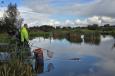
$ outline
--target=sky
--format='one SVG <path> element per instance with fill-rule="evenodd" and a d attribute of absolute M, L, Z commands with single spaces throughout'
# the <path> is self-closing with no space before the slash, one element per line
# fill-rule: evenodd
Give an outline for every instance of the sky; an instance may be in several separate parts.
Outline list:
<path fill-rule="evenodd" d="M 1 1 L 0 6 L 0 17 L 2 17 L 5 9 L 9 3 L 16 3 L 20 12 L 21 17 L 24 19 L 24 23 L 27 23 L 30 27 L 33 26 L 39 26 L 47 24 L 49 25 L 56 26 L 72 26 L 70 27 L 87 26 L 89 24 L 99 24 L 97 25 L 101 26 L 105 24 L 108 24 L 115 25 L 115 0 L 0 0 Z"/>

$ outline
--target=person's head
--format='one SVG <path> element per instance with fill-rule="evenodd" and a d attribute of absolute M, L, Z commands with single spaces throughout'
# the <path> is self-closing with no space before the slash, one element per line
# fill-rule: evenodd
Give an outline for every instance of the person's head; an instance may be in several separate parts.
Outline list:
<path fill-rule="evenodd" d="M 28 25 L 26 24 L 24 24 L 24 27 L 28 28 Z"/>

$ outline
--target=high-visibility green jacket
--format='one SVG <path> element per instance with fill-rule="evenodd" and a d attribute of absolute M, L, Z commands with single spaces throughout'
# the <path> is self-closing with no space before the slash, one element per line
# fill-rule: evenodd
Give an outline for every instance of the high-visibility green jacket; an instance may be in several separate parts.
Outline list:
<path fill-rule="evenodd" d="M 20 33 L 21 31 L 21 42 L 22 42 L 26 41 L 24 40 L 29 41 L 28 35 L 28 31 L 27 31 L 26 27 L 22 26 L 24 27 L 22 27 Z"/>

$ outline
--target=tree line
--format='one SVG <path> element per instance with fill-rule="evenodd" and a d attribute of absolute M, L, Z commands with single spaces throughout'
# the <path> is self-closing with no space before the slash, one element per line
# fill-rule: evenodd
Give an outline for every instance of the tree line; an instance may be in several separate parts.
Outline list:
<path fill-rule="evenodd" d="M 99 26 L 98 24 L 95 24 L 91 25 L 87 25 L 87 27 L 65 27 L 57 26 L 55 27 L 48 25 L 36 26 L 28 28 L 33 31 L 40 31 L 49 32 L 55 30 L 60 30 L 58 29 L 63 30 L 69 30 L 82 29 L 95 30 L 108 31 L 110 31 L 115 30 L 115 25 L 110 26 L 112 25 L 109 24 L 105 24 L 104 26 Z"/>

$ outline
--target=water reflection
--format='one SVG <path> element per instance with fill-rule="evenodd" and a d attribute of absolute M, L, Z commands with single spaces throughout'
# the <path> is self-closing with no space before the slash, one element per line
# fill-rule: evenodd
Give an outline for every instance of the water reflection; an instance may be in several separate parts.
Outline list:
<path fill-rule="evenodd" d="M 66 36 L 66 34 L 58 33 L 53 33 L 53 39 L 59 39 L 60 40 L 65 38 Z"/>
<path fill-rule="evenodd" d="M 113 45 L 113 48 L 115 48 L 115 42 Z"/>
<path fill-rule="evenodd" d="M 93 38 L 92 36 L 87 37 L 89 40 L 87 43 L 86 45 L 85 41 L 85 37 L 85 36 L 80 38 L 84 39 L 84 40 L 81 41 L 85 43 L 80 44 L 78 43 L 73 43 L 75 44 L 70 43 L 67 39 L 60 39 L 62 40 L 54 39 L 49 39 L 37 38 L 30 41 L 34 43 L 34 45 L 44 48 L 46 48 L 53 51 L 54 52 L 53 57 L 49 60 L 47 60 L 47 52 L 45 55 L 45 51 L 43 51 L 44 55 L 44 68 L 43 70 L 42 68 L 42 73 L 38 75 L 41 76 L 115 76 L 115 49 L 111 49 L 112 45 L 113 47 L 115 43 L 114 40 L 114 38 L 110 36 L 104 36 L 106 37 L 100 36 L 98 36 L 97 39 L 100 38 L 97 42 L 96 42 L 95 35 Z M 92 46 L 88 44 L 94 44 L 96 43 L 96 47 L 95 45 Z M 40 43 L 39 41 L 38 39 L 40 39 Z M 90 37 L 92 38 L 90 39 Z M 50 42 L 51 40 L 51 44 Z M 55 64 L 55 68 L 54 66 Z M 79 61 L 76 61 L 77 60 Z M 48 66 L 45 66 L 46 65 Z M 44 70 L 44 72 L 43 71 Z"/>
<path fill-rule="evenodd" d="M 39 74 L 44 72 L 44 58 L 42 57 L 44 57 L 43 53 L 43 49 L 42 48 L 38 48 L 34 50 L 35 62 L 35 71 L 38 75 Z M 51 63 L 49 63 L 47 67 L 47 71 L 45 72 L 49 72 L 54 69 L 54 65 Z M 52 53 L 48 50 L 47 49 L 47 54 L 51 56 L 49 57 L 51 58 L 54 56 L 50 55 L 50 54 Z"/>
<path fill-rule="evenodd" d="M 93 45 L 91 44 L 95 45 L 99 45 L 100 43 L 100 38 L 101 40 L 100 36 L 102 35 L 98 34 L 87 34 L 83 35 L 83 38 L 81 37 L 82 35 L 79 33 L 74 33 L 62 34 L 58 33 L 60 34 L 57 33 L 54 33 L 53 35 L 53 39 L 60 39 L 58 40 L 67 39 L 69 42 L 74 43 L 80 43 L 84 42 L 88 44 L 89 44 Z"/>
<path fill-rule="evenodd" d="M 112 48 L 113 50 L 115 47 L 115 39 L 114 37 L 114 42 Z"/>
<path fill-rule="evenodd" d="M 41 48 L 38 48 L 34 50 L 35 62 L 35 69 L 36 73 L 42 73 L 44 69 L 44 64 L 43 51 Z"/>
<path fill-rule="evenodd" d="M 49 58 L 53 58 L 53 54 L 55 53 L 51 52 L 53 51 L 47 50 L 47 55 Z"/>
<path fill-rule="evenodd" d="M 89 44 L 93 44 L 98 45 L 100 44 L 100 38 L 101 40 L 99 33 L 98 35 L 96 34 L 91 34 L 87 35 L 84 35 L 84 42 Z"/>
<path fill-rule="evenodd" d="M 54 68 L 54 67 L 53 63 L 49 63 L 47 67 L 47 72 L 49 72 L 53 70 Z"/>
<path fill-rule="evenodd" d="M 35 61 L 35 70 L 37 74 L 39 74 L 44 72 L 44 64 L 40 64 L 39 61 Z"/>
<path fill-rule="evenodd" d="M 7 52 L 0 52 L 0 61 L 6 61 L 10 60 L 11 54 L 10 54 Z"/>
<path fill-rule="evenodd" d="M 74 43 L 81 43 L 82 41 L 81 34 L 73 33 L 74 34 L 70 33 L 68 34 L 67 34 L 66 38 L 69 42 Z"/>

